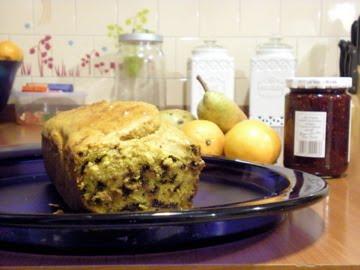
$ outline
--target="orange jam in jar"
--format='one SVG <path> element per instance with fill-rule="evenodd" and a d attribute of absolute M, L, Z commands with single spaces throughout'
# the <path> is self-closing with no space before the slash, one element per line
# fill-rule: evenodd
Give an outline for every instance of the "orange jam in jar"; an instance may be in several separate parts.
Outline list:
<path fill-rule="evenodd" d="M 284 144 L 284 166 L 291 168 L 300 170 L 324 177 L 337 177 L 342 175 L 346 171 L 349 160 L 349 148 L 350 110 L 351 98 L 347 93 L 347 89 L 351 87 L 352 82 L 351 78 L 338 77 L 300 78 L 287 79 L 287 85 L 290 89 L 290 93 L 285 96 L 285 121 Z"/>

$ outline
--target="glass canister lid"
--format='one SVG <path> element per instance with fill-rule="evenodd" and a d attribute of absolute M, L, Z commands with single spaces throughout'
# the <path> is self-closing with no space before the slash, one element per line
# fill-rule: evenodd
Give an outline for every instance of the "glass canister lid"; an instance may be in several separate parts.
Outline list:
<path fill-rule="evenodd" d="M 297 89 L 295 88 L 308 89 L 327 89 L 346 88 L 350 88 L 352 85 L 352 78 L 350 77 L 293 77 L 295 78 L 290 78 L 286 79 L 286 83 L 288 88 Z"/>
<path fill-rule="evenodd" d="M 135 32 L 137 33 L 132 33 L 124 34 L 119 36 L 119 41 L 122 42 L 151 42 L 160 43 L 163 41 L 163 37 L 160 35 L 152 33 L 139 33 Z"/>
<path fill-rule="evenodd" d="M 269 41 L 265 43 L 258 46 L 257 50 L 257 54 L 275 53 L 282 52 L 288 52 L 286 53 L 292 52 L 292 47 L 289 45 L 282 43 L 282 38 L 280 37 L 271 37 Z"/>
<path fill-rule="evenodd" d="M 224 48 L 218 45 L 215 40 L 204 40 L 204 44 L 201 45 L 195 48 L 192 52 L 192 54 L 197 55 L 195 54 L 210 53 L 227 53 L 227 50 Z"/>

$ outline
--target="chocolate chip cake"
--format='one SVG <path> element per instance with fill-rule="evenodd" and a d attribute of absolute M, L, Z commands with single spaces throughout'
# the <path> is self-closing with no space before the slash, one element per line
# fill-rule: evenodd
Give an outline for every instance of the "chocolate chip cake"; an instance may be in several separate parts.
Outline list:
<path fill-rule="evenodd" d="M 59 113 L 45 123 L 42 134 L 42 146 L 45 165 L 48 174 L 59 193 L 70 208 L 76 211 L 89 211 L 99 213 L 109 213 L 123 211 L 153 211 L 161 209 L 186 209 L 192 207 L 192 200 L 196 192 L 200 173 L 204 165 L 198 146 L 191 144 L 187 137 L 175 127 L 160 120 L 159 113 L 156 107 L 150 104 L 139 102 L 123 102 L 119 101 L 114 103 L 102 102 Z"/>

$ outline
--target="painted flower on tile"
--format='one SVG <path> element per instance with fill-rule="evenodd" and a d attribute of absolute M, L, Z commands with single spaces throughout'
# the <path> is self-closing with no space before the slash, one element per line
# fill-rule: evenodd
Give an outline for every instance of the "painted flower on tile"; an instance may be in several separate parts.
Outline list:
<path fill-rule="evenodd" d="M 40 39 L 38 43 L 29 49 L 29 53 L 31 54 L 35 54 L 37 55 L 37 59 L 39 71 L 41 77 L 44 76 L 45 67 L 51 70 L 53 67 L 53 59 L 51 56 L 51 47 L 52 49 L 50 42 L 52 38 L 50 35 L 47 35 Z"/>
<path fill-rule="evenodd" d="M 79 58 L 78 63 L 70 67 L 65 63 L 63 58 L 58 59 L 54 59 L 52 55 L 52 36 L 46 35 L 28 49 L 28 53 L 35 56 L 36 58 L 39 71 L 41 77 L 45 76 L 45 70 L 48 69 L 53 71 L 53 75 L 59 77 L 80 77 L 81 73 L 81 70 L 85 71 L 85 76 L 90 76 L 94 75 L 94 71 L 101 75 L 109 75 L 111 71 L 115 70 L 116 66 L 114 62 L 109 62 L 104 55 L 105 51 L 102 48 L 108 48 L 103 45 L 100 50 L 92 50 L 86 53 Z M 20 69 L 20 74 L 23 76 L 28 76 L 32 75 L 33 68 L 31 63 L 23 62 Z M 74 45 L 73 39 L 66 42 L 70 46 Z"/>
<path fill-rule="evenodd" d="M 23 76 L 27 76 L 31 75 L 32 68 L 30 63 L 27 63 L 23 62 L 20 68 L 20 74 Z"/>
<path fill-rule="evenodd" d="M 61 77 L 79 77 L 80 75 L 80 69 L 79 65 L 74 66 L 76 67 L 71 68 L 67 68 L 63 61 L 62 62 L 62 63 L 54 66 L 54 69 L 56 76 Z"/>
<path fill-rule="evenodd" d="M 88 67 L 88 74 L 89 76 L 92 72 L 92 67 L 93 69 L 92 62 L 93 57 L 99 57 L 100 55 L 100 53 L 98 51 L 94 50 L 89 53 L 85 54 L 81 59 L 81 67 Z"/>

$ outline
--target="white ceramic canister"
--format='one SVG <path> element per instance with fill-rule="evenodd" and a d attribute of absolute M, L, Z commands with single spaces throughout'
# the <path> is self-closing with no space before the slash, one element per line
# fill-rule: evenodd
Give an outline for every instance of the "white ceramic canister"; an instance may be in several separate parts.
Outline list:
<path fill-rule="evenodd" d="M 216 45 L 215 41 L 205 41 L 204 44 L 196 48 L 192 51 L 192 55 L 188 62 L 188 75 L 190 91 L 189 96 L 189 103 L 191 112 L 196 116 L 198 103 L 200 102 L 204 94 L 202 87 L 196 78 L 199 74 L 207 84 L 210 90 L 220 92 L 227 96 L 230 99 L 234 100 L 234 82 L 235 78 L 234 67 L 234 59 L 228 53 L 226 49 L 220 46 Z"/>
<path fill-rule="evenodd" d="M 296 61 L 291 46 L 281 43 L 281 38 L 275 37 L 277 38 L 271 38 L 269 42 L 259 46 L 256 54 L 251 60 L 249 112 L 250 118 L 260 119 L 261 120 L 275 128 L 284 126 L 284 109 L 285 95 L 290 91 L 286 86 L 286 79 L 295 76 Z"/>

